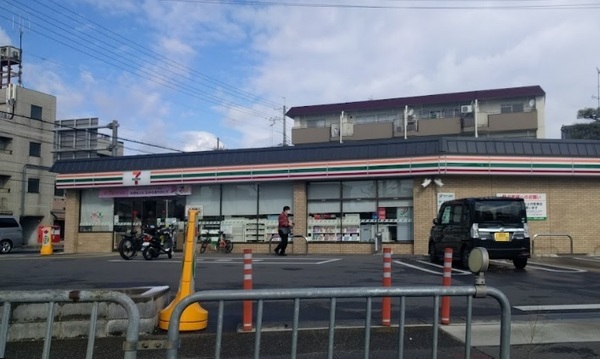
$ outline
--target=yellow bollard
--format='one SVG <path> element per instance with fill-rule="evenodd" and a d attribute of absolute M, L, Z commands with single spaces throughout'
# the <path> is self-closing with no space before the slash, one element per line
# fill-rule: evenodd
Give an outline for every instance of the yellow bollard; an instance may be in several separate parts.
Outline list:
<path fill-rule="evenodd" d="M 174 308 L 181 300 L 195 292 L 194 285 L 194 277 L 196 264 L 195 259 L 196 252 L 195 247 L 196 242 L 195 233 L 196 226 L 197 210 L 190 210 L 188 213 L 188 222 L 185 245 L 184 243 L 183 266 L 179 289 L 173 301 L 164 309 L 159 313 L 159 327 L 164 330 L 168 330 L 170 319 Z M 187 307 L 182 314 L 179 327 L 179 331 L 191 331 L 205 329 L 208 323 L 208 312 L 204 309 L 196 302 Z"/>
<path fill-rule="evenodd" d="M 40 251 L 40 255 L 52 255 L 53 253 L 53 247 L 51 237 L 51 233 L 52 227 L 48 226 L 44 226 L 46 227 L 42 227 L 42 231 L 43 235 L 42 240 L 42 246 Z"/>

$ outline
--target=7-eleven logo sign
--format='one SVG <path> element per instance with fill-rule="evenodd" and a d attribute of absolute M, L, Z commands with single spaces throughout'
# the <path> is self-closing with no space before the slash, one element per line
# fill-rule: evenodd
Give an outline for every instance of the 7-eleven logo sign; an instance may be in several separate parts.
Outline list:
<path fill-rule="evenodd" d="M 131 171 L 133 172 L 128 172 L 124 174 L 124 185 L 127 186 L 150 185 L 150 172 L 148 171 Z"/>

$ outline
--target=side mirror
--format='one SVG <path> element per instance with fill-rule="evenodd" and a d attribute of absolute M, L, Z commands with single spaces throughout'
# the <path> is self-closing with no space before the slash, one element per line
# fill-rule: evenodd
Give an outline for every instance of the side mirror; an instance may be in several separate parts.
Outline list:
<path fill-rule="evenodd" d="M 434 218 L 433 220 L 433 224 L 436 225 L 440 224 L 439 223 L 439 222 L 438 218 Z"/>

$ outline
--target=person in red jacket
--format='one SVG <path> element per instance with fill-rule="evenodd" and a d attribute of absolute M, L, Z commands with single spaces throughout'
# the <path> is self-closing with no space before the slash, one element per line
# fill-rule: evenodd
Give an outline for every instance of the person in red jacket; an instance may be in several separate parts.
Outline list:
<path fill-rule="evenodd" d="M 289 220 L 288 216 L 290 211 L 290 206 L 284 206 L 282 212 L 278 218 L 278 233 L 281 239 L 279 245 L 275 249 L 275 253 L 280 256 L 286 256 L 285 252 L 288 242 L 288 238 L 291 233 L 291 231 L 293 224 Z"/>

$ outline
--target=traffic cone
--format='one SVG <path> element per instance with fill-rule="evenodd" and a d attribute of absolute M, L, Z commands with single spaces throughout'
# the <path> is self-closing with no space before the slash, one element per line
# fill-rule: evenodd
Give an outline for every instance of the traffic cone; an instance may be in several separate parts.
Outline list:
<path fill-rule="evenodd" d="M 42 232 L 43 235 L 42 240 L 42 246 L 40 251 L 40 255 L 52 255 L 53 253 L 53 247 L 51 237 L 51 233 L 52 227 L 46 226 L 47 227 L 43 227 Z"/>
<path fill-rule="evenodd" d="M 164 309 L 159 314 L 159 327 L 164 330 L 168 330 L 169 324 L 173 310 L 178 303 L 184 298 L 194 293 L 194 278 L 196 265 L 195 256 L 195 246 L 196 242 L 195 233 L 196 226 L 197 210 L 190 210 L 188 213 L 188 223 L 183 258 L 182 272 L 179 289 L 173 301 Z M 208 323 L 208 313 L 197 301 L 186 308 L 182 313 L 179 328 L 180 331 L 191 331 L 205 329 Z"/>

